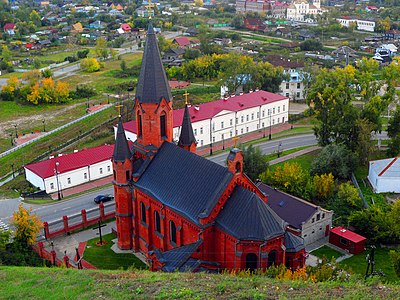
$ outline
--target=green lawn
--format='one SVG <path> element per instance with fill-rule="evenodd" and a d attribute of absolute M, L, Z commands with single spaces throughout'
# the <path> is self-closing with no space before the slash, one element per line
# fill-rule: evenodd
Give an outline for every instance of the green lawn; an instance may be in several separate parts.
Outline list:
<path fill-rule="evenodd" d="M 385 275 L 383 280 L 388 282 L 392 282 L 399 281 L 400 279 L 395 273 L 391 260 L 388 253 L 389 253 L 390 249 L 384 248 L 377 248 L 375 251 L 375 265 L 374 270 L 377 271 L 382 270 Z M 369 252 L 369 250 L 361 253 L 345 260 L 339 263 L 339 265 L 357 274 L 364 276 L 367 268 L 366 256 Z"/>
<path fill-rule="evenodd" d="M 95 244 L 99 241 L 99 238 L 92 239 L 87 242 L 87 246 L 84 252 L 84 259 L 89 262 L 96 267 L 100 269 L 106 269 L 110 270 L 123 269 L 125 270 L 131 267 L 139 269 L 145 269 L 148 267 L 134 255 L 130 253 L 121 253 L 117 254 L 110 248 L 113 244 L 112 240 L 116 237 L 112 234 L 108 234 L 104 236 L 103 235 L 103 239 L 108 243 L 100 247 Z"/>
<path fill-rule="evenodd" d="M 310 253 L 320 258 L 326 257 L 329 261 L 332 258 L 338 259 L 337 258 L 343 255 L 339 252 L 325 245 L 324 246 L 315 250 Z"/>
<path fill-rule="evenodd" d="M 287 161 L 273 165 L 272 167 L 271 165 L 271 171 L 273 171 L 279 166 L 284 167 L 282 166 L 286 163 L 298 163 L 302 168 L 304 170 L 308 172 L 311 169 L 312 163 L 315 158 L 319 153 L 321 150 L 319 149 L 317 150 L 316 150 L 298 157 L 290 159 L 291 160 Z"/>

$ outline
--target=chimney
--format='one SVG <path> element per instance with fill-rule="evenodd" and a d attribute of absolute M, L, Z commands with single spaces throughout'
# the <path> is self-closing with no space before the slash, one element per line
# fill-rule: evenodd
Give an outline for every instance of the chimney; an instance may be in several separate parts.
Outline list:
<path fill-rule="evenodd" d="M 50 155 L 49 158 L 49 159 L 53 159 L 54 157 L 54 155 Z"/>
<path fill-rule="evenodd" d="M 75 149 L 73 152 L 73 153 L 77 153 L 79 151 Z"/>
<path fill-rule="evenodd" d="M 60 153 L 59 152 L 58 157 L 60 157 L 64 154 Z"/>

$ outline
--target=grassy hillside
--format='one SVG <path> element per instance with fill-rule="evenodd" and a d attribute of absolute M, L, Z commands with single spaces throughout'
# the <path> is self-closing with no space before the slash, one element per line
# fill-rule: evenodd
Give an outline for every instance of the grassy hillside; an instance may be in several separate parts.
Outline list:
<path fill-rule="evenodd" d="M 300 281 L 273 280 L 262 276 L 248 276 L 218 275 L 199 273 L 155 273 L 147 271 L 95 271 L 68 269 L 7 267 L 0 266 L 0 299 L 7 299 L 154 299 L 292 299 L 400 299 L 400 286 L 375 284 L 371 280 L 366 284 L 360 279 L 354 279 L 349 282 L 337 282 L 315 283 Z"/>

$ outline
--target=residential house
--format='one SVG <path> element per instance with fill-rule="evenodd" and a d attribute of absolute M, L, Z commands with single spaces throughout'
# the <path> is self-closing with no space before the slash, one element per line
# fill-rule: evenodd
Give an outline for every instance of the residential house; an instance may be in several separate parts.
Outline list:
<path fill-rule="evenodd" d="M 372 161 L 369 162 L 369 168 L 368 179 L 375 193 L 400 193 L 400 161 L 399 157 L 385 159 Z"/>
<path fill-rule="evenodd" d="M 13 23 L 6 23 L 4 26 L 4 33 L 5 33 L 11 36 L 15 35 L 16 25 Z"/>
<path fill-rule="evenodd" d="M 267 27 L 262 20 L 263 19 L 257 18 L 253 18 L 249 17 L 244 20 L 244 27 L 250 30 L 254 31 L 267 32 Z"/>
<path fill-rule="evenodd" d="M 189 48 L 191 44 L 189 39 L 186 37 L 179 37 L 175 38 L 172 42 L 172 44 L 179 46 L 177 47 L 185 48 Z"/>
<path fill-rule="evenodd" d="M 120 26 L 120 27 L 125 33 L 130 32 L 131 32 L 132 29 L 131 28 L 129 24 L 125 23 Z"/>
<path fill-rule="evenodd" d="M 99 29 L 101 30 L 107 27 L 107 23 L 103 22 L 99 20 L 97 20 L 93 22 L 86 26 L 87 28 L 92 29 Z"/>
<path fill-rule="evenodd" d="M 390 40 L 400 40 L 400 30 L 391 29 L 391 30 L 385 32 L 385 39 Z"/>
<path fill-rule="evenodd" d="M 299 37 L 299 39 L 304 41 L 309 39 L 313 39 L 315 38 L 315 34 L 306 29 L 301 29 L 299 32 L 298 39 Z"/>
<path fill-rule="evenodd" d="M 72 24 L 71 33 L 81 33 L 83 32 L 83 28 L 81 23 L 79 22 L 77 23 L 73 25 Z"/>

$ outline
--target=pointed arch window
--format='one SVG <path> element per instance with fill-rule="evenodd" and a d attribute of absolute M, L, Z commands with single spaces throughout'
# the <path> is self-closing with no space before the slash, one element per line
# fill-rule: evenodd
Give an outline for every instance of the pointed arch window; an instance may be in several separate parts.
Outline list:
<path fill-rule="evenodd" d="M 170 241 L 176 244 L 176 226 L 174 222 L 173 221 L 169 221 L 170 227 Z"/>
<path fill-rule="evenodd" d="M 160 114 L 160 134 L 162 138 L 165 137 L 166 137 L 166 116 L 165 112 L 162 112 L 161 116 Z"/>
<path fill-rule="evenodd" d="M 138 113 L 137 117 L 138 123 L 138 136 L 141 137 L 142 135 L 142 118 L 141 114 Z"/>
<path fill-rule="evenodd" d="M 161 233 L 161 228 L 160 213 L 159 215 L 158 211 L 154 211 L 154 221 L 155 231 L 159 233 Z"/>
<path fill-rule="evenodd" d="M 146 208 L 144 203 L 142 202 L 140 203 L 141 215 L 141 221 L 144 223 L 146 223 Z"/>

